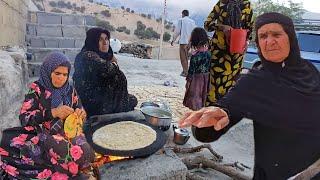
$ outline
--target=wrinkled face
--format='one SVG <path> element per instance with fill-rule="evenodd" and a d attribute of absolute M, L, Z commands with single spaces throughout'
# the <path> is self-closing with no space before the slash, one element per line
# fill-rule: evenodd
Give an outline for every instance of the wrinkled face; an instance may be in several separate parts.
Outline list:
<path fill-rule="evenodd" d="M 51 74 L 51 79 L 52 83 L 55 88 L 59 88 L 63 87 L 63 86 L 66 82 L 68 78 L 68 67 L 62 66 L 58 66 Z"/>
<path fill-rule="evenodd" d="M 100 36 L 99 43 L 99 50 L 102 52 L 107 53 L 109 49 L 109 41 L 108 36 L 104 33 L 103 32 Z"/>
<path fill-rule="evenodd" d="M 276 23 L 269 23 L 271 24 L 266 24 L 262 26 L 258 29 L 258 42 L 260 49 L 261 52 L 264 58 L 269 61 L 277 63 L 284 61 L 288 56 L 290 52 L 290 44 L 289 37 L 280 24 Z"/>

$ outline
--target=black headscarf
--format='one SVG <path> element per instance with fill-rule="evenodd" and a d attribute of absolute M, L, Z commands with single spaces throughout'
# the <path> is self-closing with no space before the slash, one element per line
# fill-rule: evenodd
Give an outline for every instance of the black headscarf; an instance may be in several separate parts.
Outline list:
<path fill-rule="evenodd" d="M 320 78 L 319 73 L 315 67 L 309 62 L 300 57 L 299 48 L 293 25 L 292 20 L 286 16 L 278 13 L 267 13 L 257 17 L 255 26 L 257 30 L 265 24 L 274 23 L 279 23 L 288 35 L 290 43 L 290 52 L 287 58 L 281 63 L 277 63 L 271 62 L 264 58 L 259 49 L 259 55 L 263 65 L 262 69 L 256 70 L 252 70 L 247 74 L 241 76 L 234 87 L 221 99 L 217 103 L 217 105 L 227 109 L 231 114 L 231 120 L 235 116 L 242 117 L 246 117 L 262 124 L 272 127 L 288 129 L 307 133 L 320 134 L 319 128 L 320 124 L 319 118 L 320 112 L 317 110 L 320 105 Z"/>
<path fill-rule="evenodd" d="M 305 60 L 301 58 L 299 46 L 294 27 L 293 21 L 288 17 L 282 14 L 274 12 L 269 12 L 271 13 L 266 13 L 257 17 L 255 25 L 256 31 L 256 41 L 258 48 L 258 54 L 262 62 L 263 70 L 270 71 L 278 75 L 279 82 L 291 87 L 297 90 L 302 93 L 311 95 L 315 93 L 316 94 L 320 94 L 320 76 L 318 71 L 310 62 Z M 266 24 L 270 24 L 271 23 L 277 23 L 281 25 L 287 34 L 289 38 L 290 46 L 290 51 L 289 55 L 283 62 L 279 63 L 275 63 L 267 60 L 262 56 L 258 41 L 258 32 L 259 28 Z"/>
<path fill-rule="evenodd" d="M 86 37 L 85 44 L 82 49 L 81 51 L 93 51 L 97 53 L 102 58 L 106 60 L 111 60 L 113 56 L 113 51 L 110 45 L 109 44 L 109 49 L 107 53 L 101 52 L 99 49 L 99 40 L 102 33 L 106 34 L 109 40 L 110 38 L 110 32 L 107 30 L 100 28 L 90 28 L 86 33 Z"/>

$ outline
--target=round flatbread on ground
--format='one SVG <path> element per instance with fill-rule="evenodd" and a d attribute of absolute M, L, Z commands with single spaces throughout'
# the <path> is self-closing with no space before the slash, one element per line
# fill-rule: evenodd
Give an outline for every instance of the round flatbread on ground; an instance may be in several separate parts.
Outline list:
<path fill-rule="evenodd" d="M 121 122 L 117 122 L 112 124 L 106 125 L 96 130 L 93 134 L 92 139 L 94 143 L 102 147 L 110 150 L 114 150 L 125 151 L 138 149 L 146 147 L 152 144 L 156 139 L 156 131 L 150 127 L 146 125 L 139 123 L 131 121 L 123 121 Z"/>

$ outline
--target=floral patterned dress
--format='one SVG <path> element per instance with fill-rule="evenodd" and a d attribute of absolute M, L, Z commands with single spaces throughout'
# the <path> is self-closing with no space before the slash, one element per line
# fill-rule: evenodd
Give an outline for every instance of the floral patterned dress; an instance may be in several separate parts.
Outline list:
<path fill-rule="evenodd" d="M 208 31 L 215 31 L 213 36 L 209 43 L 210 46 L 211 56 L 210 83 L 211 87 L 207 100 L 206 104 L 207 106 L 214 105 L 215 102 L 226 94 L 231 87 L 235 84 L 238 77 L 241 71 L 243 62 L 243 54 L 233 53 L 229 53 L 229 46 L 226 42 L 226 37 L 223 31 L 217 29 L 217 24 L 229 25 L 228 19 L 230 15 L 227 10 L 227 5 L 220 0 L 219 0 L 217 4 L 215 5 L 204 23 L 204 28 Z M 240 7 L 241 11 L 241 15 L 240 22 L 241 28 L 249 30 L 247 37 L 250 35 L 253 26 L 252 17 L 253 12 L 250 6 L 250 0 L 242 0 Z"/>
<path fill-rule="evenodd" d="M 29 92 L 26 95 L 21 109 L 19 118 L 21 122 L 22 127 L 9 128 L 3 131 L 3 136 L 1 141 L 0 154 L 0 178 L 7 179 L 49 179 L 54 180 L 77 179 L 86 179 L 84 174 L 81 173 L 81 169 L 87 168 L 94 159 L 94 152 L 82 134 L 72 139 L 67 140 L 64 133 L 62 121 L 52 117 L 51 110 L 51 93 L 43 87 L 37 81 L 31 84 Z M 76 92 L 72 87 L 69 93 L 73 103 L 68 106 L 75 108 L 81 108 Z"/>

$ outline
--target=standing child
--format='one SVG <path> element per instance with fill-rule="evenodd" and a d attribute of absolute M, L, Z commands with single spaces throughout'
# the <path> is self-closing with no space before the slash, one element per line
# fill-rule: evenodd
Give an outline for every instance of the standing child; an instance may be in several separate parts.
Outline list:
<path fill-rule="evenodd" d="M 206 32 L 203 28 L 197 27 L 192 32 L 190 40 L 191 47 L 195 50 L 192 54 L 190 61 L 190 64 L 187 77 L 186 78 L 186 90 L 183 102 L 183 105 L 193 110 L 198 110 L 204 106 L 209 88 L 209 74 L 211 54 L 208 50 L 208 37 Z"/>

